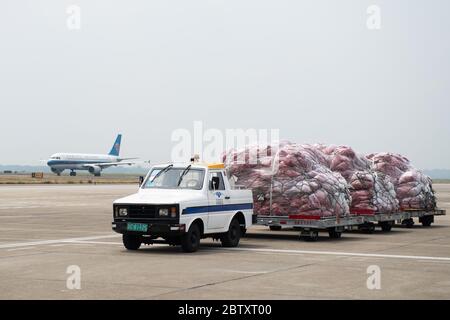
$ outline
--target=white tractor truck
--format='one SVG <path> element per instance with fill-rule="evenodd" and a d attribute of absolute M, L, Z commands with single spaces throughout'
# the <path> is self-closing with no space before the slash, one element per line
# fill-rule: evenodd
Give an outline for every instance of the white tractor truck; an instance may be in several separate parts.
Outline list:
<path fill-rule="evenodd" d="M 227 177 L 223 164 L 204 164 L 193 161 L 185 164 L 166 164 L 156 165 L 152 167 L 145 178 L 141 179 L 141 183 L 137 193 L 114 201 L 112 229 L 117 232 L 122 234 L 124 246 L 129 250 L 138 250 L 142 244 L 165 243 L 171 245 L 180 245 L 185 252 L 194 252 L 199 248 L 200 240 L 209 237 L 220 240 L 224 247 L 236 247 L 239 243 L 241 237 L 257 218 L 253 214 L 253 204 L 252 191 L 240 189 L 231 185 Z"/>

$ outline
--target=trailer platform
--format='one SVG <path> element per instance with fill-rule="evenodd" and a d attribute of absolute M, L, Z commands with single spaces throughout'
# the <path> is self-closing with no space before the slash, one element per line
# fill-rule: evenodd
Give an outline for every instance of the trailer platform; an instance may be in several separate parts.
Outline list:
<path fill-rule="evenodd" d="M 364 223 L 364 218 L 361 216 L 351 214 L 343 217 L 325 217 L 315 216 L 296 214 L 297 215 L 275 216 L 257 216 L 257 224 L 267 226 L 272 230 L 280 230 L 283 226 L 295 229 L 300 231 L 299 238 L 309 241 L 318 241 L 319 231 L 324 231 L 328 232 L 330 238 L 340 238 L 343 231 L 352 226 L 357 226 Z"/>
<path fill-rule="evenodd" d="M 446 211 L 441 209 L 427 211 L 421 210 L 413 210 L 409 209 L 391 213 L 378 213 L 368 210 L 352 210 L 351 213 L 364 218 L 364 223 L 356 227 L 360 230 L 367 232 L 373 232 L 378 225 L 384 231 L 390 231 L 397 223 L 409 228 L 414 225 L 414 218 L 419 218 L 419 222 L 426 227 L 430 226 L 434 221 L 434 216 L 439 216 L 446 215 Z"/>

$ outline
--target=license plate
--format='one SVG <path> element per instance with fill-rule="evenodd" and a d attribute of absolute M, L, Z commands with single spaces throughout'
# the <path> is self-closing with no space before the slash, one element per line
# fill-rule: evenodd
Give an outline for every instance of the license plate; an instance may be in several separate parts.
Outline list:
<path fill-rule="evenodd" d="M 147 232 L 148 228 L 148 226 L 147 224 L 137 223 L 127 223 L 127 231 Z"/>

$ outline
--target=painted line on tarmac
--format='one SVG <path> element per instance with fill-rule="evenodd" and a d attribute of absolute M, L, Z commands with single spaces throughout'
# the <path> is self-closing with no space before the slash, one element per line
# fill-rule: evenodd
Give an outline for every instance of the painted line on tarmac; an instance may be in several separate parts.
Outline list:
<path fill-rule="evenodd" d="M 84 241 L 78 240 L 74 241 L 66 241 L 63 243 L 70 244 L 97 244 L 114 245 L 123 245 L 123 243 L 121 242 L 115 242 L 97 241 L 90 241 L 82 240 Z"/>
<path fill-rule="evenodd" d="M 247 252 L 275 253 L 288 254 L 299 254 L 322 255 L 357 257 L 378 258 L 404 259 L 415 260 L 442 261 L 450 263 L 450 257 L 417 256 L 405 255 L 398 255 L 362 253 L 331 251 L 320 251 L 298 250 L 276 249 L 237 248 L 221 248 L 209 248 L 213 250 L 242 251 Z M 43 245 L 64 244 L 92 244 L 115 245 L 121 245 L 121 243 L 117 242 L 93 241 L 96 240 L 117 238 L 121 235 L 104 235 L 100 236 L 92 236 L 88 237 L 72 238 L 54 240 L 32 241 L 34 242 L 13 243 L 0 245 L 0 249 L 9 249 Z"/>
<path fill-rule="evenodd" d="M 46 245 L 65 243 L 77 241 L 86 241 L 103 239 L 116 238 L 121 236 L 119 235 L 105 235 L 101 236 L 92 236 L 88 237 L 70 238 L 65 239 L 49 240 L 36 241 L 30 242 L 14 243 L 4 244 L 0 245 L 0 249 L 18 248 L 23 247 Z"/>
<path fill-rule="evenodd" d="M 34 249 L 31 247 L 22 247 L 18 248 L 15 248 L 7 249 L 7 251 L 14 251 L 25 250 Z"/>
<path fill-rule="evenodd" d="M 343 252 L 321 251 L 294 250 L 274 249 L 267 249 L 245 248 L 220 248 L 224 250 L 237 251 L 247 251 L 252 252 L 273 253 L 298 254 L 326 255 L 339 256 L 361 257 L 376 258 L 408 259 L 413 260 L 420 260 L 443 261 L 450 262 L 450 257 L 443 257 L 421 256 L 399 255 L 379 254 L 361 253 Z"/>
<path fill-rule="evenodd" d="M 343 252 L 321 251 L 296 250 L 274 249 L 264 249 L 242 248 L 227 248 L 219 247 L 215 248 L 211 247 L 205 249 L 218 250 L 247 251 L 253 252 L 270 253 L 279 253 L 291 255 L 305 254 L 320 255 L 346 256 L 355 257 L 383 258 L 401 259 L 420 260 L 442 261 L 446 262 L 450 262 L 450 257 L 443 257 L 421 256 L 398 255 L 380 254 L 361 253 Z M 80 240 L 74 240 L 70 241 L 64 241 L 67 243 L 76 243 L 83 244 L 81 243 L 92 244 L 119 245 L 124 245 L 120 242 L 112 242 Z M 152 246 L 165 246 L 165 244 L 155 244 Z"/>
<path fill-rule="evenodd" d="M 16 218 L 32 218 L 35 216 L 29 215 L 18 215 L 16 216 L 0 216 L 0 218 L 9 218 L 7 219 Z"/>

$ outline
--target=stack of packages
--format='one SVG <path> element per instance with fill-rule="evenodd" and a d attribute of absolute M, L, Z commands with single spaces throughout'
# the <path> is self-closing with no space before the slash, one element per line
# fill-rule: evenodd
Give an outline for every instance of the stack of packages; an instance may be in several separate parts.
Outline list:
<path fill-rule="evenodd" d="M 315 145 L 318 149 L 322 151 L 329 159 L 329 167 L 333 172 L 338 172 L 349 182 L 355 171 L 362 171 L 370 169 L 370 162 L 367 158 L 356 153 L 352 148 L 345 146 L 338 146 L 332 145 L 328 146 L 324 145 Z"/>
<path fill-rule="evenodd" d="M 436 200 L 431 179 L 420 171 L 412 167 L 408 159 L 400 155 L 388 153 L 369 154 L 368 158 L 373 162 L 372 166 L 375 171 L 386 174 L 390 179 L 395 188 L 397 196 L 401 209 L 432 210 L 436 209 Z"/>
<path fill-rule="evenodd" d="M 253 190 L 254 200 L 254 212 L 263 215 L 275 215 L 298 214 L 316 216 L 343 216 L 349 214 L 350 208 L 354 211 L 367 211 L 379 213 L 397 212 L 399 208 L 433 210 L 436 206 L 436 201 L 432 187 L 431 179 L 411 166 L 408 159 L 400 155 L 385 153 L 372 154 L 366 157 L 358 154 L 350 147 L 318 144 L 312 145 L 301 145 L 283 141 L 278 147 L 268 146 L 263 147 L 249 146 L 241 150 L 231 150 L 224 154 L 223 159 L 230 176 L 234 176 L 237 184 Z"/>
<path fill-rule="evenodd" d="M 380 173 L 374 172 L 371 168 L 371 161 L 364 156 L 357 154 L 352 148 L 345 146 L 332 146 L 317 145 L 329 158 L 329 163 L 331 171 L 339 172 L 348 182 L 352 199 L 351 207 L 354 212 L 370 212 L 385 213 L 397 211 L 399 208 L 394 186 L 386 176 Z"/>
<path fill-rule="evenodd" d="M 251 146 L 239 151 L 231 150 L 223 156 L 223 162 L 227 165 L 228 174 L 235 177 L 237 183 L 253 190 L 255 213 L 262 215 L 277 215 L 298 214 L 323 217 L 332 216 L 344 216 L 350 213 L 349 207 L 351 199 L 346 180 L 338 173 L 332 172 L 328 167 L 329 159 L 318 147 L 309 145 L 300 145 L 286 142 L 279 145 L 277 152 L 270 146 L 262 148 Z"/>
<path fill-rule="evenodd" d="M 359 212 L 363 213 L 368 212 L 385 213 L 396 212 L 399 208 L 399 202 L 396 197 L 396 192 L 394 186 L 386 175 L 370 170 L 364 171 L 355 171 L 349 182 L 350 186 L 350 190 L 352 197 L 352 208 L 355 212 Z"/>

